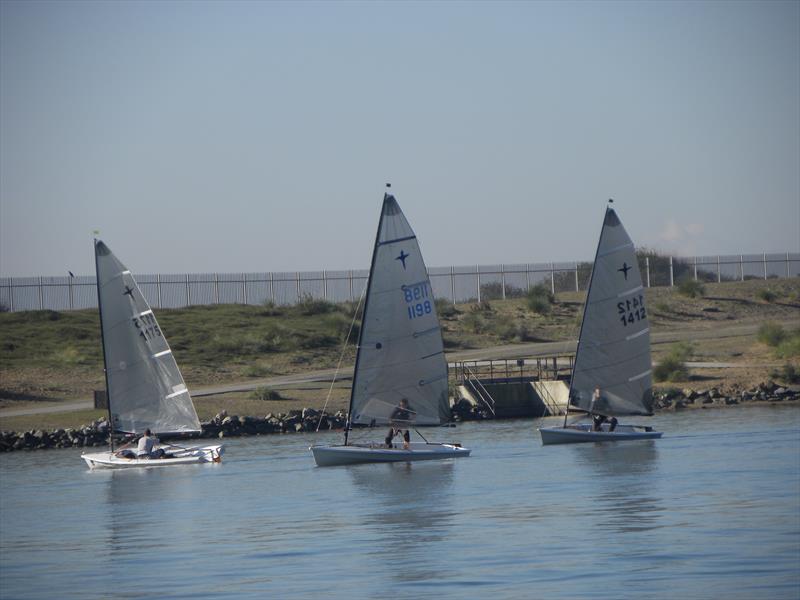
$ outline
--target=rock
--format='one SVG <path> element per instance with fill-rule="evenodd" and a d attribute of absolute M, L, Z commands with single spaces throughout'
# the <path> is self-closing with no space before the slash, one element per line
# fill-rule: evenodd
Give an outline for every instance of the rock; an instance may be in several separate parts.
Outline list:
<path fill-rule="evenodd" d="M 693 400 L 697 398 L 698 394 L 695 390 L 687 388 L 681 391 L 684 397 L 688 400 Z"/>

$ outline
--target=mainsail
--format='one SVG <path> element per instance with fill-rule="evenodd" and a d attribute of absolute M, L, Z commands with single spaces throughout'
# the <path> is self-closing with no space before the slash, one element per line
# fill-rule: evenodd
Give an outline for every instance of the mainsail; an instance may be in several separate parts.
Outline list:
<path fill-rule="evenodd" d="M 363 424 L 437 425 L 449 419 L 447 368 L 439 322 L 437 317 L 432 289 L 416 237 L 393 195 L 385 194 L 373 255 L 357 354 L 350 409 L 351 422 Z"/>
<path fill-rule="evenodd" d="M 114 430 L 129 433 L 140 433 L 149 428 L 156 434 L 200 431 L 201 427 L 187 388 L 167 342 L 150 308 L 131 273 L 114 255 L 102 241 L 96 240 L 95 247 L 98 291 L 109 406 Z"/>
<path fill-rule="evenodd" d="M 633 244 L 614 210 L 608 206 L 605 216 L 589 286 L 570 388 L 570 404 L 586 411 L 607 416 L 652 414 L 652 376 L 649 326 L 644 300 L 644 291 Z M 600 391 L 600 400 L 593 401 L 594 391 L 598 387 Z"/>

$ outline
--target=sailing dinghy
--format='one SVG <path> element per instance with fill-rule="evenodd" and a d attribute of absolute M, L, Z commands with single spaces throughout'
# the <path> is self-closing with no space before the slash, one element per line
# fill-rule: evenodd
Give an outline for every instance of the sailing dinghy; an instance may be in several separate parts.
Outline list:
<path fill-rule="evenodd" d="M 131 273 L 100 239 L 95 241 L 96 276 L 110 428 L 110 451 L 82 455 L 83 460 L 92 468 L 160 467 L 219 461 L 223 451 L 223 445 L 188 446 L 163 443 L 155 447 L 164 450 L 163 458 L 135 458 L 135 451 L 113 451 L 113 433 L 121 433 L 138 436 L 149 429 L 156 435 L 184 435 L 201 432 L 200 423 L 188 390 L 169 346 L 152 311 Z"/>
<path fill-rule="evenodd" d="M 310 446 L 317 466 L 327 466 L 374 462 L 402 462 L 441 459 L 468 456 L 471 451 L 457 444 L 420 442 L 380 444 L 348 443 L 348 434 L 353 424 L 411 429 L 418 425 L 439 426 L 450 419 L 447 366 L 431 285 L 416 237 L 393 195 L 386 193 L 384 199 L 372 259 L 358 344 L 344 445 Z"/>
<path fill-rule="evenodd" d="M 662 434 L 647 426 L 613 424 L 618 416 L 652 415 L 652 371 L 649 326 L 644 300 L 644 290 L 633 244 L 613 208 L 607 206 L 588 289 L 569 392 L 570 407 L 588 414 L 593 422 L 567 425 L 566 414 L 563 427 L 539 428 L 543 445 L 567 443 L 617 441 L 660 438 Z M 593 420 L 601 421 L 605 419 L 598 431 Z"/>

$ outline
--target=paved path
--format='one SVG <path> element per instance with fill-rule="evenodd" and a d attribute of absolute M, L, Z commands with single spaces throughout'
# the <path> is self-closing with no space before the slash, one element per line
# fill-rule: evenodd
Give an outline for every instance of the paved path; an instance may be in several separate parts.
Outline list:
<path fill-rule="evenodd" d="M 447 354 L 449 365 L 462 361 L 476 361 L 535 357 L 574 353 L 576 341 L 569 341 L 517 344 L 470 350 L 452 352 Z M 279 387 L 326 382 L 330 383 L 335 373 L 335 368 L 316 371 L 215 386 L 198 387 L 191 390 L 192 396 L 199 397 L 230 393 L 251 391 L 259 387 Z M 653 333 L 650 340 L 653 345 L 705 339 L 723 339 L 749 336 L 756 333 L 761 323 L 731 325 L 723 327 L 712 326 L 707 329 L 682 329 Z M 93 409 L 93 401 L 84 401 L 71 403 L 50 403 L 45 406 L 22 409 L 0 409 L 0 417 L 22 416 Z M 687 365 L 694 368 L 770 367 L 779 365 L 767 364 L 758 364 L 693 362 Z M 352 380 L 352 364 L 340 370 L 337 381 Z M 785 326 L 796 327 L 797 321 L 784 323 Z"/>

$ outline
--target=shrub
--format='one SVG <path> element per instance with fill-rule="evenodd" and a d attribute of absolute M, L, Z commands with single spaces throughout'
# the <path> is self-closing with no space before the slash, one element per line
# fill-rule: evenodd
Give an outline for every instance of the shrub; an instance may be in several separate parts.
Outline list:
<path fill-rule="evenodd" d="M 313 332 L 315 333 L 309 333 L 302 337 L 299 342 L 300 348 L 306 349 L 323 348 L 327 347 L 338 346 L 340 342 L 338 338 L 332 335 L 323 333 Z"/>
<path fill-rule="evenodd" d="M 259 313 L 260 316 L 280 316 L 285 313 L 285 308 L 277 305 L 271 301 L 265 301 L 262 306 L 263 308 Z"/>
<path fill-rule="evenodd" d="M 662 300 L 658 300 L 660 301 L 655 302 L 653 306 L 654 310 L 661 313 L 665 314 L 669 314 L 672 310 L 670 306 L 667 301 Z"/>
<path fill-rule="evenodd" d="M 476 312 L 471 312 L 463 318 L 462 323 L 465 329 L 474 333 L 483 333 L 486 329 L 486 321 L 484 317 Z"/>
<path fill-rule="evenodd" d="M 787 334 L 781 325 L 771 321 L 767 321 L 760 326 L 757 333 L 757 340 L 771 347 L 777 347 L 787 338 Z"/>
<path fill-rule="evenodd" d="M 795 384 L 800 383 L 800 371 L 793 365 L 789 363 L 785 363 L 782 368 L 774 370 L 770 373 L 770 377 L 779 381 L 781 381 L 787 384 Z"/>
<path fill-rule="evenodd" d="M 527 303 L 528 307 L 532 312 L 543 315 L 548 315 L 551 311 L 552 305 L 554 302 L 554 297 L 550 290 L 543 283 L 530 288 L 527 294 Z"/>
<path fill-rule="evenodd" d="M 5 303 L 1 302 L 0 303 L 0 313 L 8 312 L 11 310 L 10 309 Z"/>
<path fill-rule="evenodd" d="M 787 336 L 777 347 L 775 353 L 780 358 L 790 358 L 800 356 L 800 329 Z"/>
<path fill-rule="evenodd" d="M 272 400 L 279 400 L 283 399 L 280 393 L 276 390 L 264 386 L 255 389 L 251 394 L 251 396 L 253 399 L 265 401 Z"/>
<path fill-rule="evenodd" d="M 765 288 L 758 291 L 757 297 L 763 301 L 769 303 L 773 303 L 777 298 L 777 294 L 772 290 L 768 288 Z"/>
<path fill-rule="evenodd" d="M 313 298 L 312 296 L 306 294 L 302 296 L 296 306 L 297 311 L 302 315 L 310 316 L 329 313 L 336 310 L 336 305 L 326 300 Z"/>
<path fill-rule="evenodd" d="M 678 292 L 683 295 L 692 298 L 703 297 L 705 293 L 705 286 L 699 281 L 692 279 L 686 279 L 680 283 L 678 287 Z"/>
<path fill-rule="evenodd" d="M 493 324 L 493 332 L 504 341 L 511 341 L 517 336 L 517 325 L 511 317 L 504 316 L 496 319 Z"/>
<path fill-rule="evenodd" d="M 271 369 L 265 366 L 261 365 L 249 365 L 244 368 L 242 372 L 245 377 L 254 377 L 254 378 L 267 376 L 267 375 L 271 374 Z"/>
<path fill-rule="evenodd" d="M 657 364 L 653 371 L 653 376 L 657 382 L 671 381 L 685 381 L 688 377 L 688 371 L 684 363 L 675 357 L 668 355 Z"/>
<path fill-rule="evenodd" d="M 688 370 L 685 363 L 693 353 L 693 346 L 689 343 L 683 342 L 673 346 L 670 351 L 656 366 L 653 371 L 653 376 L 657 382 L 672 381 L 685 381 L 688 377 Z"/>
<path fill-rule="evenodd" d="M 492 308 L 491 303 L 485 300 L 474 304 L 469 308 L 472 313 L 491 313 L 493 310 L 493 306 Z"/>
<path fill-rule="evenodd" d="M 448 319 L 456 317 L 459 313 L 459 311 L 455 306 L 455 305 L 445 298 L 437 298 L 435 302 L 436 311 L 439 317 L 443 319 Z"/>

